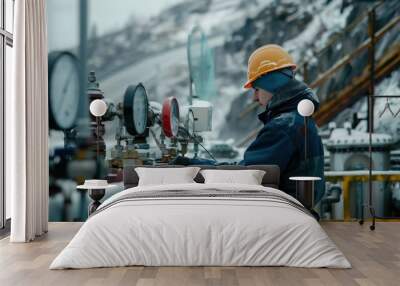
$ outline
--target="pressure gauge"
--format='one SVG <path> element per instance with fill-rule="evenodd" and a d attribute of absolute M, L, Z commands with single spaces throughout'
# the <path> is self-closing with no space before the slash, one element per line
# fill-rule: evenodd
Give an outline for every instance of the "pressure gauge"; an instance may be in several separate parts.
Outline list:
<path fill-rule="evenodd" d="M 165 136 L 170 137 L 176 137 L 178 133 L 180 115 L 179 114 L 179 105 L 177 99 L 174 97 L 170 97 L 165 99 L 163 103 L 161 115 L 162 121 L 162 128 L 165 135 Z"/>
<path fill-rule="evenodd" d="M 79 64 L 77 59 L 71 52 L 53 52 L 49 54 L 48 69 L 49 76 L 48 74 L 49 85 L 48 89 L 49 95 L 49 120 L 50 128 L 60 130 L 65 130 L 73 128 L 78 117 L 80 93 L 79 92 Z"/>
<path fill-rule="evenodd" d="M 148 99 L 146 91 L 143 85 L 140 83 L 136 86 L 130 85 L 127 89 L 124 95 L 124 107 L 123 105 L 124 122 L 128 133 L 134 136 L 143 134 L 146 131 L 148 115 Z"/>
<path fill-rule="evenodd" d="M 195 125 L 195 117 L 193 112 L 192 109 L 188 108 L 187 111 L 185 121 L 185 126 L 187 130 L 190 135 L 193 135 L 195 130 L 194 123 Z"/>

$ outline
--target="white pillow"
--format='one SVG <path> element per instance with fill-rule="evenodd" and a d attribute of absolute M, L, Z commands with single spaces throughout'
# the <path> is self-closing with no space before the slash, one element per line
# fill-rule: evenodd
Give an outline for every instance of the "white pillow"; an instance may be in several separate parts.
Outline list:
<path fill-rule="evenodd" d="M 208 169 L 200 171 L 205 180 L 205 183 L 229 183 L 244 184 L 257 185 L 261 185 L 264 176 L 266 172 L 261 170 L 222 170 Z"/>
<path fill-rule="evenodd" d="M 138 167 L 134 169 L 138 175 L 139 179 L 138 186 L 156 185 L 173 184 L 195 183 L 194 179 L 201 168 L 197 167 L 193 167 L 171 168 L 156 168 Z"/>

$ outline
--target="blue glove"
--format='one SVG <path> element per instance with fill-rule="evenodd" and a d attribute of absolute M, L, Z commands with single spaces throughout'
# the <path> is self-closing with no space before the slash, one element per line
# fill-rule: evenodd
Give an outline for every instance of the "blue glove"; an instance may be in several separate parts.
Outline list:
<path fill-rule="evenodd" d="M 237 165 L 237 162 L 219 162 L 214 165 L 220 166 L 223 165 Z"/>
<path fill-rule="evenodd" d="M 217 163 L 216 161 L 202 158 L 192 158 L 194 159 L 190 159 L 190 165 L 216 165 Z"/>
<path fill-rule="evenodd" d="M 170 162 L 169 165 L 189 165 L 190 161 L 190 158 L 181 156 L 178 156 Z"/>
<path fill-rule="evenodd" d="M 199 158 L 190 158 L 181 156 L 177 156 L 174 160 L 170 162 L 170 165 L 182 165 L 186 166 L 191 165 L 216 165 L 217 163 L 216 161 L 207 159 Z"/>

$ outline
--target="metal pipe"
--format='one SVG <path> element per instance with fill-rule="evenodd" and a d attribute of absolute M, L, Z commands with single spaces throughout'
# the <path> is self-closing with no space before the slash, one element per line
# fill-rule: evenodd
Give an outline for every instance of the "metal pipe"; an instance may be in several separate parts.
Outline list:
<path fill-rule="evenodd" d="M 307 139 L 308 139 L 307 136 L 308 130 L 307 132 L 308 118 L 307 116 L 304 116 L 304 120 L 305 132 L 305 157 L 306 171 L 307 169 L 307 153 L 308 149 L 307 142 L 308 144 Z"/>
<path fill-rule="evenodd" d="M 84 137 L 90 137 L 89 126 L 89 118 L 88 114 L 89 106 L 88 99 L 86 94 L 87 90 L 87 38 L 88 16 L 88 0 L 81 0 L 79 7 L 79 25 L 80 23 L 79 37 L 80 41 L 79 46 L 80 74 L 80 83 L 79 87 L 80 97 L 80 102 L 79 119 L 78 124 L 80 131 Z"/>
<path fill-rule="evenodd" d="M 370 39 L 370 43 L 371 43 L 368 50 L 369 72 L 370 72 L 369 76 L 370 78 L 369 85 L 368 89 L 371 100 L 369 108 L 370 123 L 368 127 L 369 131 L 373 132 L 374 128 L 374 103 L 375 79 L 375 46 L 376 42 L 375 33 L 375 11 L 374 9 L 369 12 L 368 25 L 368 32 Z"/>
<path fill-rule="evenodd" d="M 375 229 L 375 211 L 372 205 L 372 170 L 373 166 L 372 157 L 372 134 L 374 127 L 373 123 L 374 119 L 373 112 L 374 114 L 374 101 L 375 77 L 375 21 L 375 9 L 372 9 L 368 14 L 368 32 L 370 39 L 370 44 L 368 50 L 369 70 L 370 74 L 370 78 L 368 90 L 368 121 L 369 143 L 368 151 L 369 153 L 369 170 L 368 181 L 369 195 L 368 206 L 373 219 L 372 224 L 370 227 L 371 231 Z M 363 219 L 363 210 L 362 212 L 362 221 Z"/>

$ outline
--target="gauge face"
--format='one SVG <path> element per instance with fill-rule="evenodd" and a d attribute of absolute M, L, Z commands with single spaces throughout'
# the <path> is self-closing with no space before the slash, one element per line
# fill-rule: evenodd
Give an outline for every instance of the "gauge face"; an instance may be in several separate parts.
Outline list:
<path fill-rule="evenodd" d="M 162 113 L 162 126 L 164 134 L 168 137 L 176 137 L 178 133 L 179 127 L 179 122 L 180 118 L 179 111 L 179 105 L 177 99 L 174 97 L 169 97 L 163 102 Z"/>
<path fill-rule="evenodd" d="M 174 97 L 175 100 L 172 101 L 172 107 L 171 116 L 172 120 L 171 125 L 172 132 L 174 135 L 175 137 L 178 133 L 179 123 L 180 118 L 179 111 L 179 106 L 177 101 Z"/>
<path fill-rule="evenodd" d="M 133 118 L 136 131 L 140 134 L 143 134 L 146 128 L 147 122 L 147 117 L 148 105 L 146 92 L 143 86 L 139 85 L 136 90 L 135 96 L 133 98 L 133 112 L 134 118 Z"/>
<path fill-rule="evenodd" d="M 194 127 L 195 119 L 194 114 L 191 108 L 189 108 L 186 118 L 186 125 L 185 123 L 188 133 L 189 131 L 189 134 L 193 135 L 194 133 L 195 128 Z"/>
<path fill-rule="evenodd" d="M 79 70 L 77 58 L 72 54 L 68 52 L 57 52 L 49 55 L 49 109 L 50 127 L 54 129 L 64 130 L 73 128 L 78 116 L 79 106 Z"/>
<path fill-rule="evenodd" d="M 133 136 L 142 134 L 146 131 L 148 114 L 148 99 L 146 91 L 143 85 L 141 84 L 135 86 L 129 86 L 126 91 L 124 97 L 124 121 L 128 132 Z"/>

